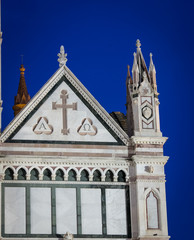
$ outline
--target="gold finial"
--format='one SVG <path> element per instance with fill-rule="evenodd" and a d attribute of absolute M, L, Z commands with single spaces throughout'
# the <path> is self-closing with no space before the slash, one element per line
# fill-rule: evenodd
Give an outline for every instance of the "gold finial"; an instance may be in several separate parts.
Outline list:
<path fill-rule="evenodd" d="M 136 45 L 138 49 L 142 46 L 141 45 L 140 40 L 138 39 L 137 38 Z"/>
<path fill-rule="evenodd" d="M 25 69 L 23 64 L 21 64 L 20 70 L 20 74 L 23 74 L 24 76 Z"/>

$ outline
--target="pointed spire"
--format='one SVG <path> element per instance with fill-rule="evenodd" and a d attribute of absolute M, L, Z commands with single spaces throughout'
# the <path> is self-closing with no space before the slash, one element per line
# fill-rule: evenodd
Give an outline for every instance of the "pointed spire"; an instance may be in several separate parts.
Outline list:
<path fill-rule="evenodd" d="M 141 43 L 139 39 L 137 39 L 136 44 L 137 49 L 141 49 Z"/>
<path fill-rule="evenodd" d="M 21 110 L 29 101 L 30 99 L 30 95 L 28 93 L 26 84 L 24 75 L 25 69 L 23 64 L 21 64 L 20 71 L 20 79 L 18 89 L 17 96 L 15 96 L 13 109 L 14 111 L 14 116 L 16 116 Z"/>
<path fill-rule="evenodd" d="M 64 64 L 65 66 L 68 59 L 67 58 L 66 59 L 67 55 L 65 52 L 64 47 L 62 44 L 60 48 L 60 54 L 59 52 L 57 56 L 60 58 L 58 58 L 59 66 L 60 67 L 64 66 Z"/>
<path fill-rule="evenodd" d="M 133 83 L 130 73 L 130 67 L 131 66 L 127 65 L 127 70 L 128 68 L 127 73 L 126 84 L 130 83 L 128 84 L 132 85 Z"/>
<path fill-rule="evenodd" d="M 136 90 L 137 90 L 137 89 L 139 85 L 139 70 L 137 62 L 137 56 L 135 52 L 134 54 L 134 58 L 132 70 L 133 78 L 133 89 Z"/>
<path fill-rule="evenodd" d="M 153 61 L 152 56 L 153 56 L 151 52 L 150 54 L 150 61 L 149 70 L 149 74 L 152 70 L 152 72 L 155 71 L 156 73 L 155 67 L 153 63 Z"/>
<path fill-rule="evenodd" d="M 153 56 L 151 52 L 150 55 L 150 62 L 149 71 L 149 75 L 151 80 L 151 84 L 155 92 L 157 92 L 156 76 L 156 70 L 154 65 L 153 62 L 152 56 Z"/>

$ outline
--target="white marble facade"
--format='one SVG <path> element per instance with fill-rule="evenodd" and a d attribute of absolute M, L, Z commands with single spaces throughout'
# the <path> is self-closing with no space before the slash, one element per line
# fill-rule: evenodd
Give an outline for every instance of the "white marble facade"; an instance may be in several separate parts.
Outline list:
<path fill-rule="evenodd" d="M 26 207 L 25 188 L 23 187 L 5 187 L 5 233 L 8 234 L 25 234 L 26 232 L 26 210 L 25 205 Z"/>
<path fill-rule="evenodd" d="M 107 234 L 110 235 L 126 235 L 127 233 L 127 220 L 126 201 L 125 190 L 123 189 L 106 189 L 106 208 L 107 228 Z"/>
<path fill-rule="evenodd" d="M 77 232 L 77 221 L 76 202 L 76 189 L 74 188 L 56 188 L 56 230 L 57 234 L 63 234 L 66 232 L 70 232 L 74 234 L 78 233 Z"/>
<path fill-rule="evenodd" d="M 92 189 L 84 188 L 82 189 L 81 190 L 81 198 L 82 226 L 82 233 L 85 234 L 96 234 L 101 235 L 102 233 L 102 219 L 101 200 L 101 189 Z"/>
<path fill-rule="evenodd" d="M 35 187 L 30 189 L 30 193 L 31 199 L 30 198 L 31 206 L 31 232 L 33 234 L 51 234 L 51 189 L 49 188 L 35 188 Z"/>

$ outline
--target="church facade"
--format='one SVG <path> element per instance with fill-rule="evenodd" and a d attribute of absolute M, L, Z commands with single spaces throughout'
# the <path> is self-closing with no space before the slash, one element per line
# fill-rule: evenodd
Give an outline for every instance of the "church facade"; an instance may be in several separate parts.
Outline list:
<path fill-rule="evenodd" d="M 141 43 L 137 40 L 132 71 L 132 78 L 128 69 L 126 82 L 127 98 L 127 111 L 126 115 L 119 112 L 108 113 L 89 92 L 66 65 L 67 58 L 62 45 L 58 55 L 59 68 L 31 100 L 27 90 L 24 75 L 24 65 L 20 69 L 20 83 L 14 106 L 15 117 L 1 134 L 0 139 L 0 221 L 1 225 L 0 232 L 1 239 L 102 239 L 165 240 L 169 239 L 167 225 L 165 182 L 164 166 L 168 159 L 163 153 L 163 146 L 167 139 L 161 135 L 159 119 L 159 104 L 156 80 L 156 73 L 154 65 L 150 54 L 150 66 L 147 70 L 141 49 Z"/>

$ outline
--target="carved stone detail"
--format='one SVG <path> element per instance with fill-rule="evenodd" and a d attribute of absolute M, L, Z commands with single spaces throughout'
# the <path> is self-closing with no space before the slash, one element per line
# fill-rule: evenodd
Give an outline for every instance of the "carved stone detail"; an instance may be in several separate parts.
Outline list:
<path fill-rule="evenodd" d="M 97 129 L 93 124 L 92 120 L 89 118 L 84 118 L 82 121 L 81 125 L 78 127 L 77 132 L 81 135 L 83 136 L 88 135 L 93 136 L 97 134 Z"/>
<path fill-rule="evenodd" d="M 67 127 L 67 110 L 68 108 L 72 108 L 73 110 L 77 110 L 77 103 L 72 103 L 71 105 L 67 104 L 66 105 L 66 101 L 68 97 L 67 91 L 66 90 L 62 90 L 61 93 L 60 97 L 62 100 L 62 104 L 58 104 L 55 102 L 52 103 L 52 109 L 62 108 L 63 122 L 63 129 L 61 129 L 61 133 L 63 133 L 63 135 L 68 135 L 69 131 L 69 129 Z"/>
<path fill-rule="evenodd" d="M 53 130 L 53 128 L 49 123 L 47 118 L 45 117 L 40 117 L 37 122 L 37 123 L 33 128 L 33 132 L 36 134 L 44 134 L 48 135 L 52 134 Z"/>

